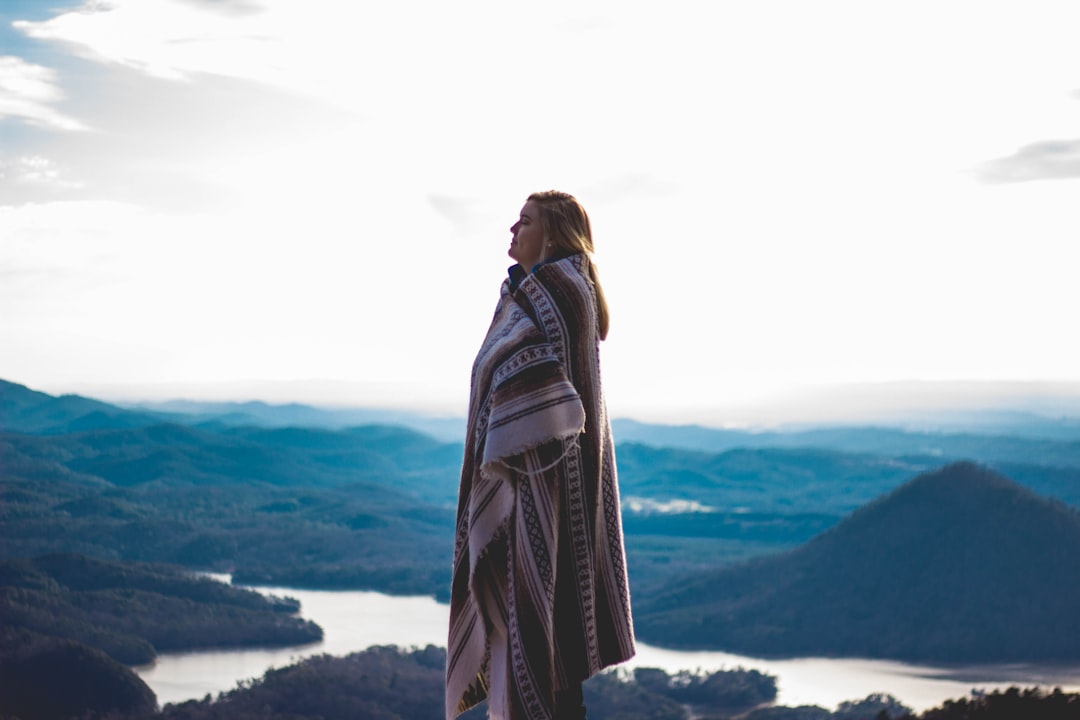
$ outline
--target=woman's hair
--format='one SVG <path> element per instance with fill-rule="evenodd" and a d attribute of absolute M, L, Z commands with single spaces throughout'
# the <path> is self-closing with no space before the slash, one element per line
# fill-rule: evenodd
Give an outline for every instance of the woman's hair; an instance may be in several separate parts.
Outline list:
<path fill-rule="evenodd" d="M 527 199 L 539 207 L 539 217 L 544 236 L 545 246 L 549 243 L 552 247 L 551 255 L 555 257 L 565 257 L 573 254 L 584 253 L 590 256 L 589 273 L 596 292 L 598 320 L 598 332 L 601 339 L 606 339 L 609 327 L 609 313 L 606 299 L 599 281 L 597 271 L 591 257 L 594 250 L 590 223 L 587 213 L 575 197 L 563 192 L 551 190 L 531 194 Z"/>

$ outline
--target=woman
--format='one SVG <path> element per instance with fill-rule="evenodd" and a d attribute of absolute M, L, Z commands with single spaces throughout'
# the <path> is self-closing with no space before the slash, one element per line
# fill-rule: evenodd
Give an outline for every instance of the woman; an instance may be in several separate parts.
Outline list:
<path fill-rule="evenodd" d="M 608 330 L 608 311 L 592 260 L 593 245 L 588 217 L 574 196 L 551 191 L 530 195 L 514 227 L 509 254 L 516 262 L 503 284 L 495 316 L 473 366 L 468 426 L 458 506 L 447 666 L 446 716 L 449 720 L 488 697 L 490 718 L 584 718 L 581 683 L 602 669 L 631 658 L 634 647 L 613 445 L 600 382 L 598 347 Z"/>

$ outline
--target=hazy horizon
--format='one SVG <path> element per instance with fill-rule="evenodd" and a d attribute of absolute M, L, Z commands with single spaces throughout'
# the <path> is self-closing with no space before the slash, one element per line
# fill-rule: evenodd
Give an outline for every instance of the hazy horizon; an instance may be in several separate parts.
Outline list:
<path fill-rule="evenodd" d="M 444 412 L 463 412 L 470 370 L 505 277 L 510 227 L 529 192 L 553 187 L 575 193 L 590 213 L 612 328 L 602 351 L 605 388 L 613 414 L 737 423 L 833 412 L 819 388 L 903 382 L 1080 383 L 1079 289 L 1073 248 L 1080 235 L 1080 42 L 1080 4 L 1051 0 L 1012 4 L 910 2 L 893 7 L 848 0 L 664 4 L 563 0 L 537 8 L 498 2 L 339 3 L 332 0 L 9 0 L 0 6 L 0 376 L 42 388 L 247 386 L 263 394 L 310 377 L 332 383 L 311 398 L 376 397 Z M 840 413 L 935 401 L 884 392 L 840 398 Z"/>
<path fill-rule="evenodd" d="M 1080 419 L 1080 383 L 1050 382 L 898 381 L 886 383 L 856 383 L 809 386 L 774 396 L 755 405 L 652 408 L 645 411 L 608 398 L 611 417 L 665 425 L 701 425 L 706 427 L 757 429 L 800 425 L 858 423 L 900 424 L 937 419 L 954 423 L 963 415 L 968 423 L 977 423 L 979 414 L 1024 413 L 1049 419 Z M 417 394 L 400 394 L 400 386 L 325 381 L 134 385 L 84 383 L 30 388 L 53 395 L 74 394 L 127 406 L 176 402 L 205 403 L 236 403 L 257 402 L 278 406 L 297 404 L 329 410 L 371 410 L 408 412 L 433 418 L 460 418 L 465 416 L 466 400 L 446 399 L 441 405 L 422 402 Z"/>

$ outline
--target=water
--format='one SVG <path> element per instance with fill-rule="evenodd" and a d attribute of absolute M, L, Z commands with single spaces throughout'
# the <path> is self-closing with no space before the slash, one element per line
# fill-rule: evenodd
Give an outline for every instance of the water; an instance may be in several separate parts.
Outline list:
<path fill-rule="evenodd" d="M 258 678 L 270 668 L 282 668 L 308 656 L 323 654 L 344 655 L 375 645 L 396 645 L 403 647 L 445 646 L 449 607 L 428 597 L 396 597 L 373 592 L 316 591 L 281 588 L 256 588 L 264 593 L 296 597 L 302 604 L 301 615 L 318 623 L 326 633 L 323 642 L 294 648 L 199 652 L 161 655 L 155 665 L 135 669 L 157 695 L 160 704 L 182 702 L 233 689 L 241 681 Z M 759 670 L 777 677 L 778 692 L 777 705 L 819 705 L 833 710 L 840 701 L 860 699 L 873 692 L 888 692 L 918 712 L 947 700 L 968 696 L 973 688 L 990 691 L 1014 685 L 1060 687 L 1067 691 L 1080 692 L 1080 666 L 1000 665 L 942 669 L 881 660 L 806 658 L 787 660 L 765 660 L 718 652 L 689 652 L 669 650 L 638 644 L 638 655 L 624 667 L 659 667 L 671 674 L 683 669 L 712 671 L 740 667 Z"/>

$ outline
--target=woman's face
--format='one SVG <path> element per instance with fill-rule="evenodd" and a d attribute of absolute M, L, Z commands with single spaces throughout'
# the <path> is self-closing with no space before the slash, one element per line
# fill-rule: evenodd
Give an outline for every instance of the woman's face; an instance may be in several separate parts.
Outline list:
<path fill-rule="evenodd" d="M 544 241 L 543 232 L 540 221 L 539 209 L 534 202 L 528 201 L 521 210 L 519 219 L 510 229 L 513 235 L 508 253 L 527 272 L 544 258 Z"/>

